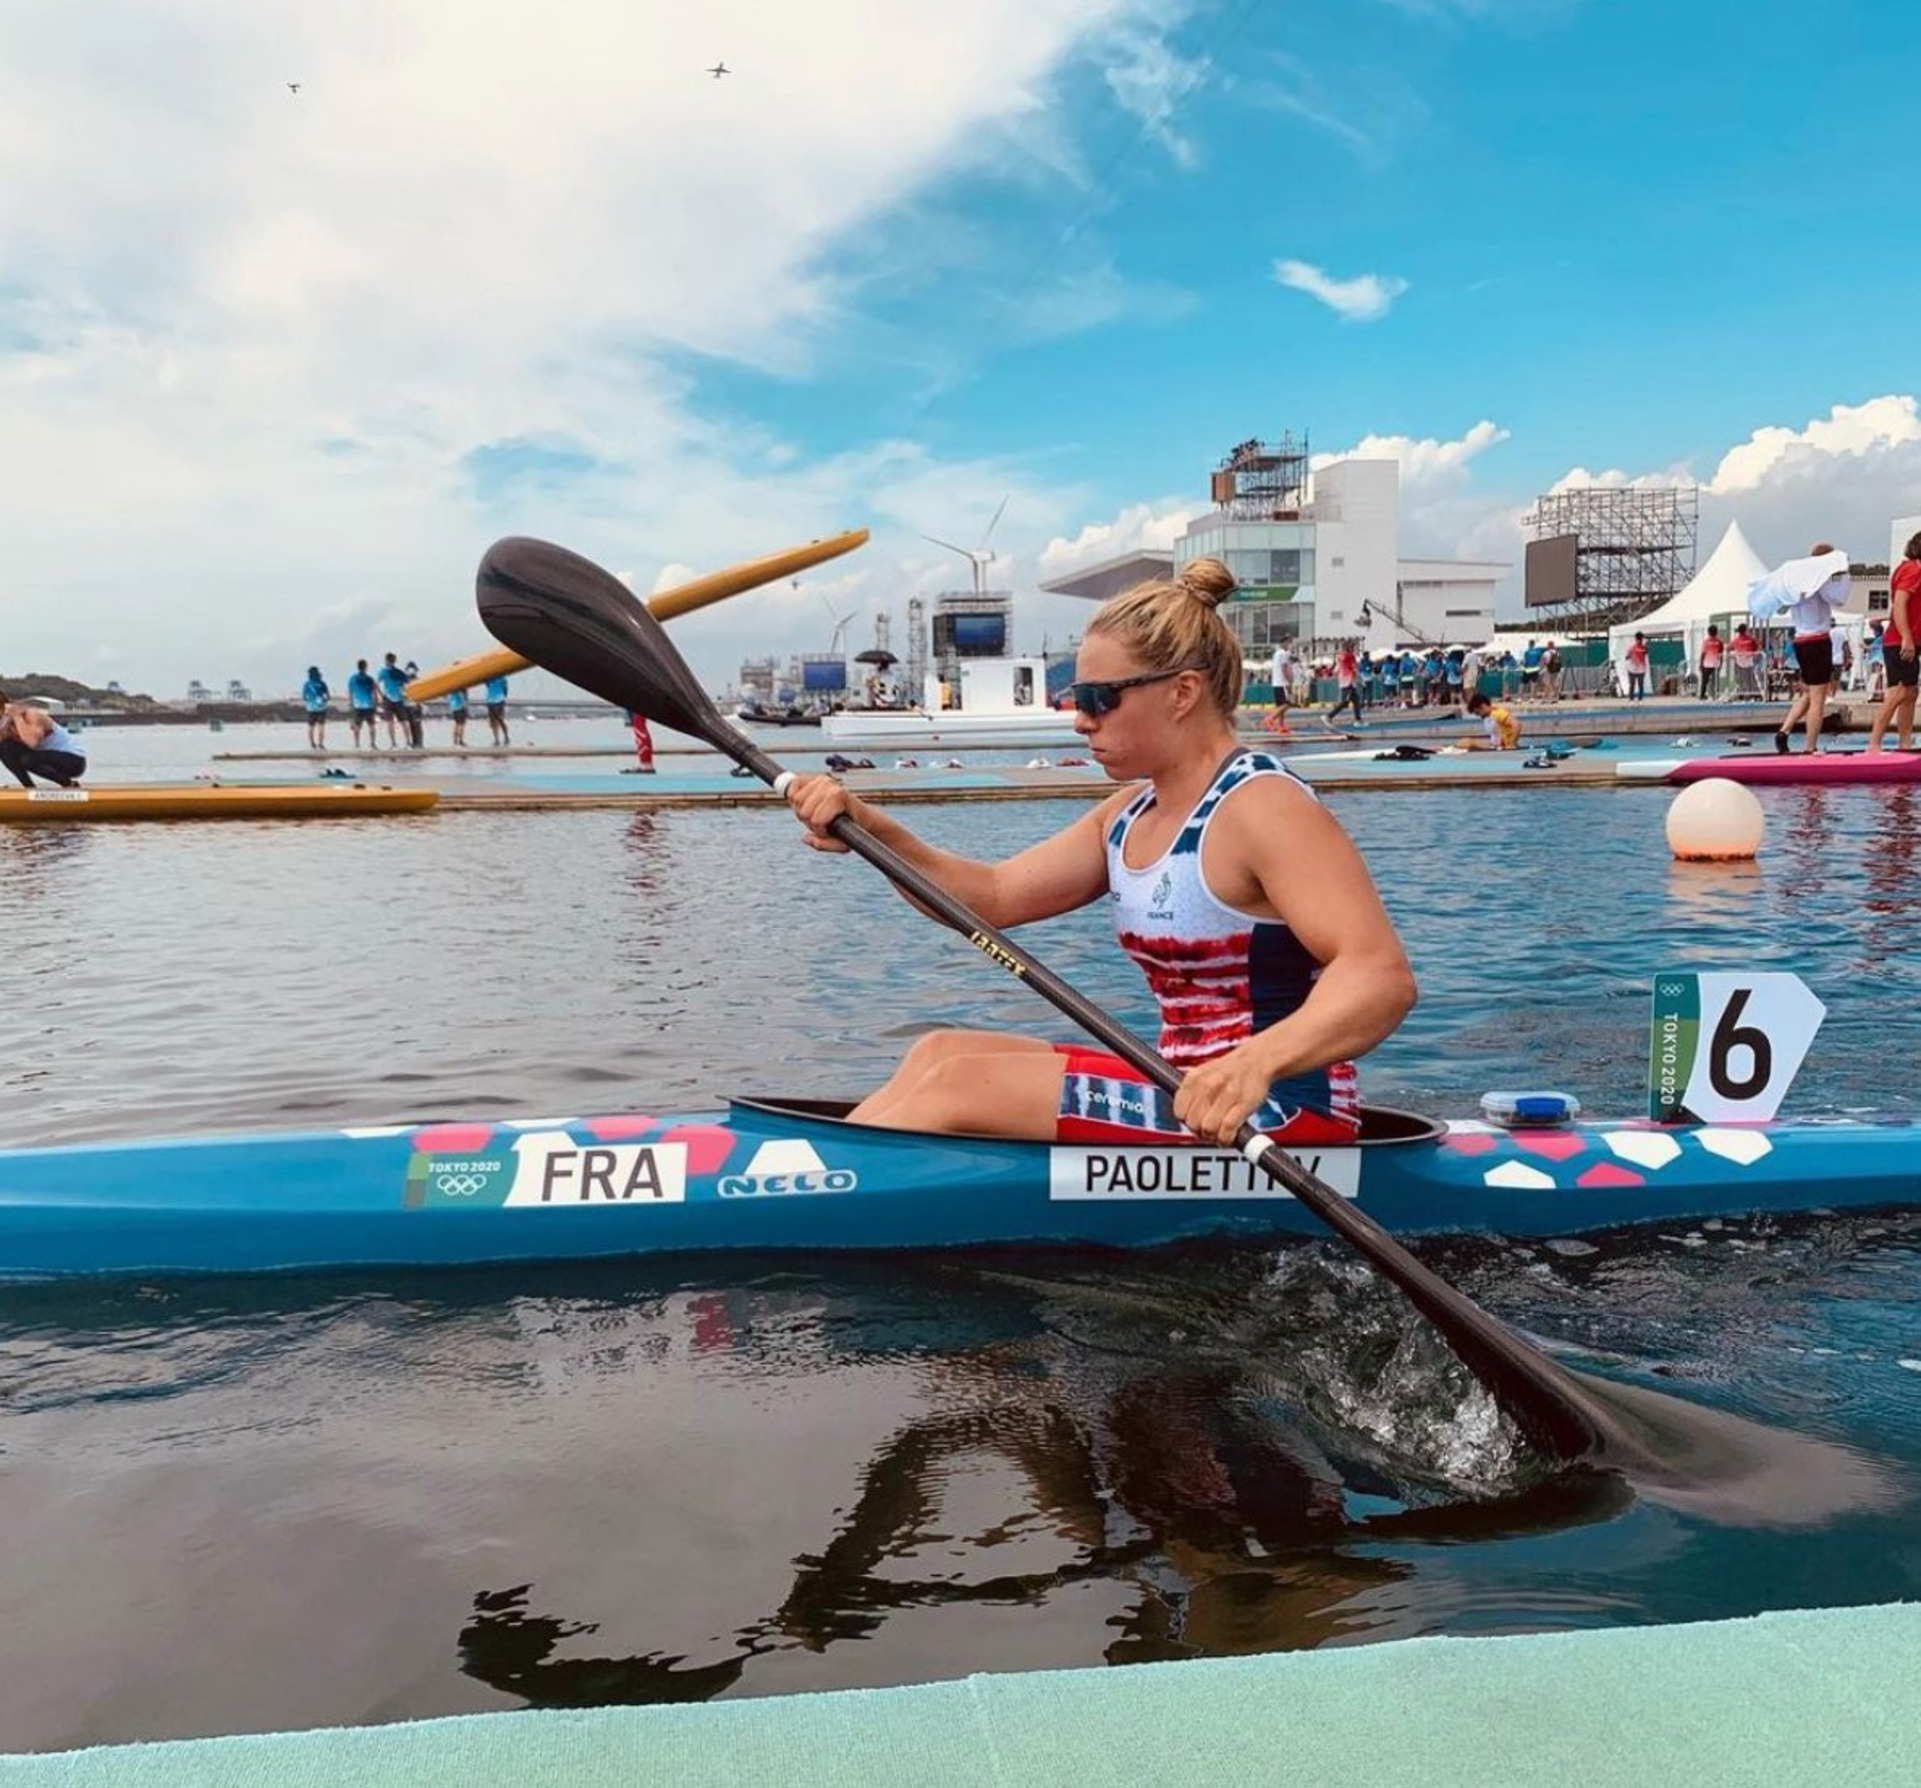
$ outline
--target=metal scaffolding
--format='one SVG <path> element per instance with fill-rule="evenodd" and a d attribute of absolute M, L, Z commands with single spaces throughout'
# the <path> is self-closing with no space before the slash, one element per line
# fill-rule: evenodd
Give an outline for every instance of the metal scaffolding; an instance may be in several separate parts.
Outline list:
<path fill-rule="evenodd" d="M 1582 633 L 1596 632 L 1640 618 L 1673 597 L 1694 575 L 1698 540 L 1698 487 L 1582 487 L 1541 495 L 1523 521 L 1531 543 L 1573 539 L 1573 575 L 1537 579 L 1532 545 L 1526 598 L 1529 621 Z"/>
<path fill-rule="evenodd" d="M 1210 496 L 1218 508 L 1239 520 L 1298 520 L 1302 514 L 1309 474 L 1309 449 L 1305 432 L 1297 439 L 1286 430 L 1274 444 L 1252 438 L 1237 445 L 1218 465 L 1210 480 Z"/>

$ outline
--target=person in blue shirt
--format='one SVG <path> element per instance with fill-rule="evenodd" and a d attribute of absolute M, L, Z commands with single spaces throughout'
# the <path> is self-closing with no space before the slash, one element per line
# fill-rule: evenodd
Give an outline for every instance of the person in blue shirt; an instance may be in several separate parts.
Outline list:
<path fill-rule="evenodd" d="M 57 719 L 37 706 L 11 699 L 0 691 L 0 762 L 26 790 L 33 790 L 35 774 L 65 789 L 77 786 L 86 769 L 86 756 L 78 743 Z"/>
<path fill-rule="evenodd" d="M 311 749 L 324 749 L 325 728 L 331 699 L 328 686 L 318 667 L 309 665 L 301 693 L 306 719 L 308 743 Z"/>
<path fill-rule="evenodd" d="M 366 731 L 365 747 L 370 750 L 377 748 L 376 717 L 376 683 L 368 671 L 366 659 L 359 659 L 346 684 L 352 737 L 355 748 L 360 748 L 363 723 Z"/>
<path fill-rule="evenodd" d="M 511 746 L 506 709 L 508 679 L 504 676 L 496 676 L 485 681 L 483 692 L 487 710 L 491 743 L 496 746 Z"/>
<path fill-rule="evenodd" d="M 452 723 L 454 746 L 464 747 L 466 743 L 465 733 L 469 709 L 468 696 L 465 689 L 456 689 L 449 692 L 447 698 L 448 713 Z"/>
<path fill-rule="evenodd" d="M 385 655 L 382 666 L 375 674 L 383 713 L 386 720 L 389 750 L 399 748 L 398 732 L 404 730 L 411 745 L 421 743 L 416 736 L 417 725 L 406 692 L 408 673 L 397 663 L 397 654 L 390 652 Z"/>

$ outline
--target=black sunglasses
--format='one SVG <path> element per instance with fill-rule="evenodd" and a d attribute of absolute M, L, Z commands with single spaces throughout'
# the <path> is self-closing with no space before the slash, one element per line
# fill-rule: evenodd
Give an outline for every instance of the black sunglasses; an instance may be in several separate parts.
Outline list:
<path fill-rule="evenodd" d="M 1179 667 L 1175 669 L 1142 674 L 1116 680 L 1076 682 L 1070 686 L 1069 692 L 1076 708 L 1092 717 L 1098 718 L 1111 713 L 1119 707 L 1122 693 L 1128 689 L 1170 679 L 1196 667 Z"/>

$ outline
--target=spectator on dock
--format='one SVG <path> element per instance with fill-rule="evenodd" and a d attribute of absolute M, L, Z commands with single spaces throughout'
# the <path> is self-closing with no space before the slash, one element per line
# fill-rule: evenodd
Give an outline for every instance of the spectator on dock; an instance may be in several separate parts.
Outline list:
<path fill-rule="evenodd" d="M 1904 751 L 1912 748 L 1917 689 L 1921 674 L 1921 531 L 1907 541 L 1903 561 L 1895 568 L 1890 585 L 1890 618 L 1882 641 L 1887 693 L 1871 727 L 1867 750 L 1878 753 L 1890 722 L 1898 722 L 1899 745 Z"/>
<path fill-rule="evenodd" d="M 1560 700 L 1563 662 L 1557 643 L 1550 641 L 1544 649 L 1541 664 L 1541 694 L 1544 701 L 1555 703 Z"/>
<path fill-rule="evenodd" d="M 308 743 L 311 749 L 324 749 L 326 723 L 331 699 L 330 690 L 318 666 L 309 665 L 301 693 L 301 697 L 306 717 Z"/>
<path fill-rule="evenodd" d="M 1729 655 L 1732 661 L 1735 684 L 1734 693 L 1737 699 L 1761 698 L 1760 669 L 1764 655 L 1762 643 L 1752 632 L 1748 623 L 1742 620 L 1729 644 Z"/>
<path fill-rule="evenodd" d="M 1885 698 L 1887 688 L 1886 675 L 1886 632 L 1883 624 L 1878 618 L 1870 622 L 1869 632 L 1864 642 L 1863 656 L 1864 662 L 1863 689 L 1869 700 L 1880 700 Z"/>
<path fill-rule="evenodd" d="M 355 748 L 360 748 L 363 723 L 365 728 L 365 749 L 377 749 L 376 716 L 377 686 L 364 658 L 356 661 L 356 669 L 347 679 L 346 688 L 349 705 L 351 735 Z"/>
<path fill-rule="evenodd" d="M 1459 742 L 1464 750 L 1510 751 L 1519 748 L 1522 724 L 1505 704 L 1492 701 L 1487 695 L 1477 692 L 1466 704 L 1467 713 L 1484 721 L 1485 737 L 1481 739 L 1468 738 Z"/>
<path fill-rule="evenodd" d="M 1710 624 L 1707 635 L 1702 644 L 1698 666 L 1699 676 L 1698 699 L 1704 701 L 1714 698 L 1724 647 L 1716 624 Z"/>
<path fill-rule="evenodd" d="M 1530 638 L 1523 654 L 1521 662 L 1521 700 L 1533 700 L 1537 695 L 1544 652 L 1538 641 Z"/>
<path fill-rule="evenodd" d="M 380 697 L 382 712 L 386 721 L 389 750 L 399 749 L 399 734 L 404 730 L 411 744 L 413 731 L 408 712 L 409 704 L 405 691 L 408 678 L 397 662 L 397 654 L 391 651 L 386 654 L 381 668 L 375 673 Z"/>
<path fill-rule="evenodd" d="M 449 691 L 447 698 L 448 713 L 452 724 L 452 744 L 457 747 L 464 747 L 466 743 L 466 728 L 469 710 L 469 700 L 465 688 Z"/>
<path fill-rule="evenodd" d="M 1351 641 L 1340 648 L 1335 665 L 1338 699 L 1333 709 L 1323 720 L 1330 730 L 1338 730 L 1334 724 L 1342 713 L 1351 708 L 1356 725 L 1361 724 L 1363 719 L 1358 678 L 1358 660 Z"/>
<path fill-rule="evenodd" d="M 1644 634 L 1637 631 L 1623 655 L 1628 684 L 1627 695 L 1630 701 L 1646 699 L 1649 656 Z"/>
<path fill-rule="evenodd" d="M 648 722 L 644 714 L 637 710 L 627 710 L 626 717 L 630 725 L 638 763 L 624 773 L 656 774 L 655 751 Z"/>
<path fill-rule="evenodd" d="M 495 676 L 486 681 L 483 688 L 492 745 L 500 747 L 511 746 L 511 741 L 507 719 L 507 700 L 508 680 L 506 676 Z"/>
<path fill-rule="evenodd" d="M 36 775 L 63 788 L 76 786 L 86 771 L 86 754 L 64 726 L 47 711 L 25 702 L 13 700 L 0 691 L 0 762 L 26 790 L 33 790 Z"/>
<path fill-rule="evenodd" d="M 1847 595 L 1850 583 L 1849 571 L 1842 568 L 1811 592 L 1788 606 L 1795 664 L 1802 686 L 1775 736 L 1776 751 L 1785 754 L 1790 751 L 1790 736 L 1799 724 L 1805 723 L 1805 755 L 1818 752 L 1828 693 L 1836 684 L 1838 655 L 1836 650 L 1834 614 Z M 1807 556 L 1816 560 L 1837 552 L 1830 543 L 1817 543 Z"/>

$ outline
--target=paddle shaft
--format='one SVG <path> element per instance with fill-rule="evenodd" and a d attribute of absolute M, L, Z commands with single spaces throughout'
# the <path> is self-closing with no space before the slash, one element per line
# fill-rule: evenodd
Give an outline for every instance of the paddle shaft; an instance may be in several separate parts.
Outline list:
<path fill-rule="evenodd" d="M 838 557 L 864 544 L 870 536 L 866 529 L 856 529 L 721 570 L 657 594 L 646 605 L 657 620 L 666 621 Z M 407 685 L 405 694 L 416 702 L 532 668 L 531 660 L 504 648 L 495 648 L 418 677 Z"/>
<path fill-rule="evenodd" d="M 1244 1121 L 1234 1145 L 1393 1281 L 1438 1329 L 1540 1451 L 1565 1464 L 1591 1457 L 1602 1447 L 1605 1418 L 1594 1411 L 1570 1374 L 1532 1348 L 1519 1346 L 1502 1325 L 1436 1275 L 1370 1218 L 1305 1169 L 1293 1156 Z M 849 816 L 841 815 L 828 828 L 830 835 L 868 862 L 1003 969 L 1033 989 L 1108 1049 L 1172 1095 L 1183 1078 L 1176 1068 L 1000 930 L 993 927 Z M 794 777 L 750 740 L 736 734 L 711 741 L 783 796 Z"/>

